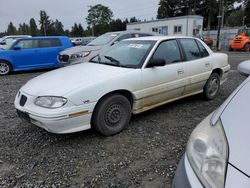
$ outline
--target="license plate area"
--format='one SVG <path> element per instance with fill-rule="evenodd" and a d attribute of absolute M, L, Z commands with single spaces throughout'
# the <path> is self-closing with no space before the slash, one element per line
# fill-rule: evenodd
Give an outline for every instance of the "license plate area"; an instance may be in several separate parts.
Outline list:
<path fill-rule="evenodd" d="M 17 113 L 20 118 L 25 120 L 29 122 L 30 122 L 30 118 L 28 113 L 20 111 L 21 110 L 17 110 Z"/>

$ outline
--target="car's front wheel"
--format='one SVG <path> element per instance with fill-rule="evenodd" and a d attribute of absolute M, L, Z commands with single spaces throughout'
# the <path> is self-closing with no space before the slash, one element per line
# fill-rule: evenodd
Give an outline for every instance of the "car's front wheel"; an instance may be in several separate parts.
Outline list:
<path fill-rule="evenodd" d="M 129 123 L 131 116 L 131 104 L 129 100 L 124 96 L 119 94 L 115 94 L 113 95 L 104 97 L 97 105 L 94 111 L 92 119 L 92 124 L 95 129 L 100 133 L 106 136 L 114 135 L 114 134 L 118 133 L 126 127 Z"/>
<path fill-rule="evenodd" d="M 12 69 L 11 70 L 11 66 L 8 62 L 4 61 L 0 61 L 0 76 L 6 75 L 10 73 Z"/>
<path fill-rule="evenodd" d="M 246 44 L 244 47 L 244 49 L 247 53 L 248 52 L 250 51 L 250 44 Z"/>
<path fill-rule="evenodd" d="M 217 95 L 219 91 L 220 87 L 220 77 L 218 73 L 214 72 L 210 75 L 210 76 L 206 83 L 204 87 L 203 92 L 204 95 L 207 100 L 211 100 L 215 98 Z"/>

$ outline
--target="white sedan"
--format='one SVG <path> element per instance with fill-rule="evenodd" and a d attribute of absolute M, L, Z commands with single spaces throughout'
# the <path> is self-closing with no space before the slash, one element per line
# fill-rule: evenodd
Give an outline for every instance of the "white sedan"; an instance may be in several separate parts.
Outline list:
<path fill-rule="evenodd" d="M 221 187 L 230 188 L 250 188 L 250 162 L 249 158 L 250 154 L 249 145 L 250 141 L 249 110 L 250 102 L 249 98 L 250 94 L 250 77 L 248 77 L 229 97 L 220 107 L 201 122 L 195 129 L 191 135 L 188 143 L 186 152 L 179 163 L 173 183 L 173 188 L 223 188 Z M 240 64 L 238 68 L 241 74 L 246 75 L 250 75 L 250 61 L 247 61 Z"/>
<path fill-rule="evenodd" d="M 137 114 L 178 99 L 203 92 L 205 98 L 212 99 L 217 95 L 221 84 L 225 82 L 230 68 L 227 55 L 220 53 L 214 53 L 199 39 L 188 37 L 158 37 L 144 37 L 125 40 L 104 51 L 89 62 L 79 64 L 59 69 L 46 73 L 35 78 L 26 83 L 18 92 L 15 101 L 15 106 L 20 117 L 24 118 L 36 125 L 54 133 L 70 133 L 85 130 L 93 127 L 102 134 L 107 136 L 118 133 L 128 125 L 130 120 L 131 114 Z"/>

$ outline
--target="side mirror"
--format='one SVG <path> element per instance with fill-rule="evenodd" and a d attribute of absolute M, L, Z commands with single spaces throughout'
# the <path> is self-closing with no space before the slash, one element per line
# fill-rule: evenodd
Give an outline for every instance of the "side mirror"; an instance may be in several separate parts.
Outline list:
<path fill-rule="evenodd" d="M 0 45 L 6 45 L 6 41 L 2 41 L 1 43 L 0 41 Z"/>
<path fill-rule="evenodd" d="M 241 62 L 238 66 L 238 70 L 241 75 L 248 76 L 250 75 L 250 60 L 245 61 Z"/>
<path fill-rule="evenodd" d="M 20 50 L 22 48 L 18 45 L 15 45 L 14 48 L 14 50 Z"/>
<path fill-rule="evenodd" d="M 152 59 L 148 62 L 147 67 L 148 68 L 157 67 L 161 66 L 165 66 L 166 64 L 165 60 L 163 59 Z"/>

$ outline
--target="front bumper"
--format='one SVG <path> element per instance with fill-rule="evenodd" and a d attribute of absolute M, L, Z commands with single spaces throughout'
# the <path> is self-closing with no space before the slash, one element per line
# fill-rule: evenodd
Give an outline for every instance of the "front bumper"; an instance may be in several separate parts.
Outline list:
<path fill-rule="evenodd" d="M 46 130 L 49 132 L 60 134 L 71 133 L 86 130 L 91 128 L 90 122 L 93 110 L 95 105 L 94 103 L 78 106 L 71 105 L 56 109 L 48 109 L 36 106 L 34 103 L 36 97 L 29 95 L 26 93 L 21 92 L 16 96 L 15 103 L 15 107 L 17 111 L 20 118 L 27 120 L 33 124 Z M 27 97 L 27 101 L 24 105 L 20 104 L 22 94 Z"/>

